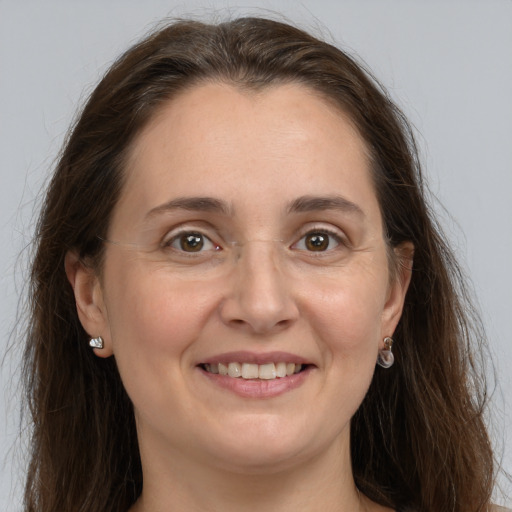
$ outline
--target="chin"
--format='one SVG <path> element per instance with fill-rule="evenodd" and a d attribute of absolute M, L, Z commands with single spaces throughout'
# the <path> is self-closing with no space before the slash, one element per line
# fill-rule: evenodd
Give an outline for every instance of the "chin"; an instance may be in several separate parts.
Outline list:
<path fill-rule="evenodd" d="M 214 457 L 216 464 L 223 469 L 242 474 L 269 474 L 278 473 L 300 465 L 319 456 L 326 448 L 337 442 L 338 438 L 324 429 L 323 435 L 313 435 L 312 431 L 307 428 L 305 424 L 301 425 L 295 424 L 295 428 L 289 428 L 293 425 L 290 419 L 284 421 L 256 421 L 252 417 L 248 424 L 240 426 L 232 430 L 233 434 L 228 436 L 224 436 L 215 444 Z"/>

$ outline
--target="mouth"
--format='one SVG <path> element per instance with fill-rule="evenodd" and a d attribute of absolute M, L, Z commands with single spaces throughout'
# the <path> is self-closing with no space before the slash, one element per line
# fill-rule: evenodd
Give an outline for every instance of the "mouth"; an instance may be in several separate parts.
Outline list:
<path fill-rule="evenodd" d="M 285 378 L 306 371 L 310 365 L 298 363 L 280 361 L 282 362 L 271 362 L 260 364 L 245 362 L 203 363 L 198 366 L 208 374 L 225 376 L 233 379 L 256 380 L 263 380 L 268 381 Z"/>
<path fill-rule="evenodd" d="M 309 381 L 317 367 L 312 362 L 299 355 L 287 352 L 277 351 L 265 353 L 250 351 L 237 351 L 228 353 L 219 354 L 197 363 L 196 367 L 202 375 L 206 377 L 211 389 L 221 388 L 243 398 L 258 399 L 268 399 L 284 394 L 300 387 Z"/>

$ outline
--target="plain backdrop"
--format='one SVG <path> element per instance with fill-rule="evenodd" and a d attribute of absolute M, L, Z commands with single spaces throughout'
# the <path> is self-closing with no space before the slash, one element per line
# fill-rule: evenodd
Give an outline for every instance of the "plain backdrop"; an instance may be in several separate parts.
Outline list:
<path fill-rule="evenodd" d="M 512 471 L 512 341 L 510 322 L 512 311 L 512 0 L 366 0 L 262 1 L 258 2 L 131 0 L 45 1 L 0 0 L 0 267 L 0 353 L 12 344 L 1 368 L 0 417 L 0 510 L 8 512 L 20 510 L 23 467 L 23 437 L 19 438 L 20 402 L 17 384 L 21 341 L 14 334 L 19 297 L 23 294 L 26 260 L 24 247 L 30 247 L 35 209 L 65 134 L 77 108 L 115 57 L 149 30 L 161 17 L 190 15 L 211 18 L 212 12 L 220 10 L 221 15 L 265 14 L 264 8 L 273 11 L 356 54 L 373 70 L 414 124 L 431 188 L 441 203 L 437 207 L 447 234 L 472 281 L 488 333 L 499 386 L 494 394 L 492 435 L 505 469 Z M 503 492 L 496 497 L 498 502 L 512 507 L 511 486 L 501 477 Z"/>

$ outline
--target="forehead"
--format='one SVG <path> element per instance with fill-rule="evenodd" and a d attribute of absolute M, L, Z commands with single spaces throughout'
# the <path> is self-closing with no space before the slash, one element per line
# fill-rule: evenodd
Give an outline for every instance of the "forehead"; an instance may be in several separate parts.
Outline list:
<path fill-rule="evenodd" d="M 289 202 L 305 194 L 314 195 L 349 194 L 354 202 L 376 202 L 369 170 L 369 160 L 364 142 L 347 116 L 338 108 L 307 87 L 295 83 L 268 87 L 258 91 L 247 91 L 231 85 L 216 83 L 196 85 L 164 104 L 135 140 L 128 158 L 124 188 L 117 211 L 130 208 L 135 222 L 135 213 L 155 206 L 176 197 L 189 196 L 220 197 L 227 202 L 239 202 L 244 205 L 258 198 L 263 201 Z"/>
<path fill-rule="evenodd" d="M 141 161 L 154 161 L 158 156 L 155 150 L 160 149 L 162 153 L 173 151 L 173 159 L 181 156 L 198 159 L 208 151 L 215 152 L 220 158 L 225 149 L 231 157 L 238 156 L 230 145 L 243 143 L 244 149 L 264 147 L 269 158 L 280 151 L 285 152 L 288 146 L 292 157 L 294 147 L 304 142 L 315 143 L 318 148 L 332 149 L 332 142 L 340 143 L 344 152 L 356 153 L 363 158 L 367 157 L 365 144 L 348 116 L 341 109 L 312 89 L 302 85 L 293 83 L 271 86 L 258 90 L 243 89 L 234 85 L 221 83 L 208 83 L 195 86 L 182 92 L 161 107 L 135 140 L 128 158 L 127 173 L 136 168 Z"/>

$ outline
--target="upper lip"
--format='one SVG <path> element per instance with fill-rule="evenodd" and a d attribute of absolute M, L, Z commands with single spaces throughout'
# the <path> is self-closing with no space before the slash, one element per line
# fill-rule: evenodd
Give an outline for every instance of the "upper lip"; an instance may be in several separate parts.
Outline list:
<path fill-rule="evenodd" d="M 233 351 L 212 356 L 200 361 L 198 364 L 209 364 L 228 363 L 232 362 L 257 364 L 276 363 L 282 362 L 300 364 L 311 364 L 311 361 L 292 353 L 280 351 L 264 352 L 238 351 Z"/>

